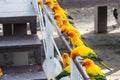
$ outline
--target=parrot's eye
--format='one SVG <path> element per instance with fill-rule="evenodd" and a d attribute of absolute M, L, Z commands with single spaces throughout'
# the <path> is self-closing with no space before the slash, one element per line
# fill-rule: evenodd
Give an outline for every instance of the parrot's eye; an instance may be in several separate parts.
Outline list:
<path fill-rule="evenodd" d="M 85 63 L 82 63 L 82 66 L 85 66 Z"/>
<path fill-rule="evenodd" d="M 67 34 L 72 37 L 74 35 L 71 33 L 71 32 Z"/>
<path fill-rule="evenodd" d="M 64 55 L 64 59 L 65 58 L 68 56 Z"/>
<path fill-rule="evenodd" d="M 54 16 L 54 19 L 56 19 L 56 16 Z"/>

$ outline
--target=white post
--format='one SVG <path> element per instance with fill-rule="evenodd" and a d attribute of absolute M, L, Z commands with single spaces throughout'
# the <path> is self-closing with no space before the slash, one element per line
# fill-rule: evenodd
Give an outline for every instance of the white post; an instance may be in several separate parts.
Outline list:
<path fill-rule="evenodd" d="M 45 21 L 46 25 L 45 23 L 46 31 L 46 37 L 47 51 L 47 57 L 49 58 L 53 58 L 54 57 L 54 53 L 53 55 L 54 51 L 53 48 L 54 50 L 53 43 L 51 38 L 53 35 L 53 29 L 52 25 L 49 20 L 46 14 L 45 17 Z"/>
<path fill-rule="evenodd" d="M 72 59 L 71 60 L 71 80 L 83 80 L 83 78 L 81 77 L 80 73 L 74 63 Z"/>
<path fill-rule="evenodd" d="M 46 41 L 46 49 L 47 47 L 46 51 L 45 55 L 46 53 L 46 58 L 43 68 L 44 66 L 44 70 L 46 73 L 48 80 L 52 80 L 51 79 L 53 80 L 54 78 L 54 48 L 53 43 L 51 38 L 53 35 L 53 28 L 51 23 L 50 20 L 49 20 L 47 15 L 45 14 L 44 16 L 45 20 L 46 34 L 45 43 Z"/>

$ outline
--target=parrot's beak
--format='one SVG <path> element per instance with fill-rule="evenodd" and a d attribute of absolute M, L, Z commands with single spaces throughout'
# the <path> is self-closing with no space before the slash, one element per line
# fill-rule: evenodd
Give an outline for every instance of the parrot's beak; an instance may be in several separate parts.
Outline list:
<path fill-rule="evenodd" d="M 56 16 L 54 16 L 54 19 L 56 19 Z"/>
<path fill-rule="evenodd" d="M 46 5 L 50 3 L 51 2 L 47 2 L 45 3 Z"/>
<path fill-rule="evenodd" d="M 62 34 L 64 31 L 61 31 Z"/>
<path fill-rule="evenodd" d="M 85 63 L 82 63 L 82 66 L 85 66 Z"/>
<path fill-rule="evenodd" d="M 72 36 L 71 35 L 68 31 L 68 36 Z"/>

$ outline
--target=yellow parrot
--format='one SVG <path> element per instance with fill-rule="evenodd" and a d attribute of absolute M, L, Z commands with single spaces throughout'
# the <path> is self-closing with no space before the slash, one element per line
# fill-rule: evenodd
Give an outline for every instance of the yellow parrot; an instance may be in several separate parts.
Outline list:
<path fill-rule="evenodd" d="M 54 4 L 53 8 L 54 14 L 58 13 L 62 15 L 61 16 L 65 19 L 67 19 L 66 14 L 65 16 L 64 10 L 58 5 L 60 4 Z"/>
<path fill-rule="evenodd" d="M 69 21 L 68 19 L 64 19 L 63 22 L 63 24 L 69 27 L 73 27 L 73 26 Z"/>
<path fill-rule="evenodd" d="M 63 53 L 62 56 L 62 60 L 64 68 L 70 65 L 70 58 L 68 53 Z"/>
<path fill-rule="evenodd" d="M 105 75 L 102 71 L 100 67 L 95 64 L 91 59 L 86 58 L 86 59 L 83 60 L 83 64 L 87 74 L 88 74 L 91 80 L 107 80 Z"/>
<path fill-rule="evenodd" d="M 62 26 L 61 28 L 61 32 L 67 35 L 69 35 L 67 34 L 71 31 L 74 31 L 77 35 L 80 39 L 81 38 L 81 34 L 80 33 L 76 28 L 72 27 L 70 27 Z"/>
<path fill-rule="evenodd" d="M 62 25 L 63 25 L 63 18 L 60 14 L 56 13 L 55 16 L 55 18 L 59 27 Z"/>
<path fill-rule="evenodd" d="M 39 4 L 42 8 L 43 4 L 42 0 L 38 0 L 38 6 Z"/>
<path fill-rule="evenodd" d="M 69 31 L 68 34 L 70 37 L 71 42 L 73 46 L 73 48 L 80 46 L 86 46 L 86 45 L 79 37 L 74 31 Z"/>
<path fill-rule="evenodd" d="M 84 59 L 87 58 L 91 59 L 95 62 L 98 62 L 99 63 L 106 68 L 111 71 L 111 69 L 104 63 L 102 59 L 100 59 L 92 49 L 88 47 L 84 46 L 80 46 L 75 48 L 71 51 L 71 57 L 73 58 L 77 58 L 75 57 L 80 56 L 84 58 Z"/>
<path fill-rule="evenodd" d="M 66 67 L 60 74 L 55 77 L 56 80 L 59 80 L 64 77 L 69 76 L 70 76 L 70 65 Z"/>
<path fill-rule="evenodd" d="M 2 69 L 0 67 L 0 77 L 4 76 L 3 75 Z"/>
<path fill-rule="evenodd" d="M 64 19 L 74 19 L 66 13 L 63 8 L 61 8 L 59 4 L 54 4 L 53 11 L 56 13 L 54 14 L 58 13 L 61 14 Z"/>
<path fill-rule="evenodd" d="M 53 9 L 55 2 L 52 0 L 46 0 L 46 4 L 52 9 Z"/>

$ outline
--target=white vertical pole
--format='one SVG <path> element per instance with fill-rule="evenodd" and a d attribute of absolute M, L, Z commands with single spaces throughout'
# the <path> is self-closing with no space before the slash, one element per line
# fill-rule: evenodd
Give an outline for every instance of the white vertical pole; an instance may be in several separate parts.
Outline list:
<path fill-rule="evenodd" d="M 47 62 L 45 66 L 46 66 L 47 74 L 48 80 L 52 80 L 50 79 L 54 80 L 54 48 L 53 43 L 51 38 L 53 35 L 53 28 L 51 23 L 50 20 L 49 20 L 47 15 L 45 14 L 44 16 L 45 20 L 46 34 L 46 40 L 45 38 L 46 42 L 46 49 L 47 47 L 46 51 L 45 55 L 46 53 L 46 58 Z"/>
<path fill-rule="evenodd" d="M 53 35 L 53 29 L 52 25 L 49 20 L 46 14 L 45 16 L 45 21 L 46 25 L 45 23 L 46 31 L 46 36 L 47 50 L 47 57 L 51 58 L 55 57 L 54 56 L 53 52 L 54 54 L 54 49 L 53 51 L 54 47 L 53 49 L 53 43 L 51 39 L 51 38 Z"/>
<path fill-rule="evenodd" d="M 83 80 L 83 79 L 80 74 L 72 59 L 71 60 L 71 80 Z"/>

